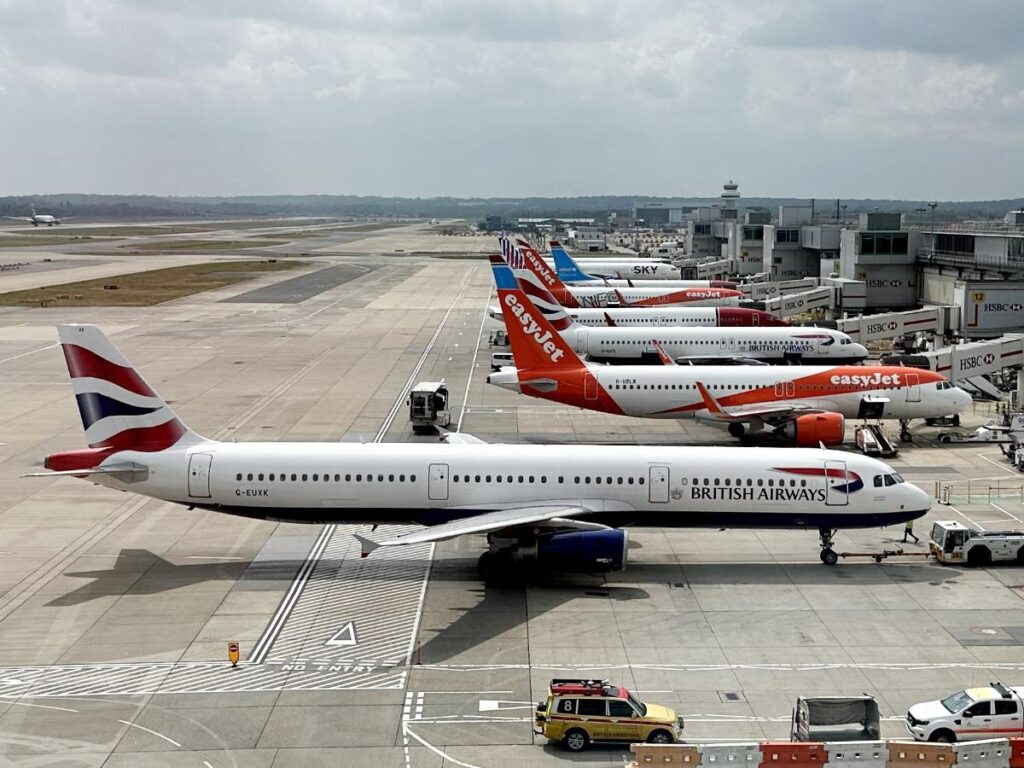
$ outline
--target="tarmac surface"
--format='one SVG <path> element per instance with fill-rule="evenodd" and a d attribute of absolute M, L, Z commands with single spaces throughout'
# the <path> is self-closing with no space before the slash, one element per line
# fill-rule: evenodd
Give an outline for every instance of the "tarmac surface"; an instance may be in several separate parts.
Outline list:
<path fill-rule="evenodd" d="M 851 558 L 830 569 L 818 563 L 817 533 L 635 529 L 628 568 L 606 577 L 558 576 L 516 587 L 484 588 L 474 568 L 485 543 L 479 536 L 379 553 L 362 561 L 350 526 L 298 526 L 240 519 L 187 509 L 67 479 L 22 478 L 48 453 L 85 445 L 53 325 L 70 320 L 98 323 L 193 429 L 219 439 L 386 441 L 437 440 L 412 434 L 405 413 L 405 391 L 418 380 L 447 379 L 459 430 L 492 440 L 732 444 L 720 431 L 691 423 L 624 419 L 552 405 L 488 386 L 491 278 L 482 261 L 423 257 L 447 239 L 412 226 L 381 233 L 331 233 L 293 243 L 314 255 L 302 273 L 275 274 L 146 309 L 0 309 L 0 764 L 22 766 L 475 766 L 622 765 L 624 747 L 598 747 L 574 757 L 531 733 L 532 710 L 552 677 L 606 677 L 686 716 L 689 742 L 786 738 L 795 696 L 871 693 L 879 699 L 885 736 L 901 737 L 908 705 L 992 680 L 1024 684 L 1024 570 L 1013 567 L 966 569 L 938 565 L 921 557 Z M 1024 478 L 1010 469 L 994 445 L 941 446 L 923 425 L 891 464 L 909 480 L 932 492 L 938 480 L 955 482 L 952 506 L 936 506 L 915 530 L 924 539 L 935 519 L 952 519 L 986 528 L 1024 528 Z M 865 553 L 898 547 L 902 528 L 839 533 L 837 551 Z M 105 257 L 107 268 L 135 269 L 138 258 Z M 231 640 L 241 645 L 242 663 L 233 669 L 225 657 Z M 68 259 L 99 259 L 78 246 Z M 5 255 L 17 263 L 47 250 Z M 142 259 L 199 259 L 186 253 Z M 993 415 L 980 405 L 971 424 Z"/>

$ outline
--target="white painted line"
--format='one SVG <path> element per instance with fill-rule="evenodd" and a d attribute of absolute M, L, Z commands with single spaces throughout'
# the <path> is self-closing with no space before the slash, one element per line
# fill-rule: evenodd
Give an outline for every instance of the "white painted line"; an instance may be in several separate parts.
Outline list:
<path fill-rule="evenodd" d="M 969 522 L 973 526 L 979 530 L 985 530 L 985 528 L 979 523 L 973 520 L 966 515 L 962 512 L 956 507 L 951 504 L 947 507 L 952 510 Z"/>
<path fill-rule="evenodd" d="M 206 767 L 204 768 L 213 768 L 213 767 L 209 761 L 204 760 L 202 764 Z"/>
<path fill-rule="evenodd" d="M 468 402 L 468 398 L 476 365 L 476 361 L 481 345 L 484 325 L 488 316 L 488 308 L 491 298 L 491 294 L 488 290 L 483 310 L 476 344 L 470 364 L 470 371 L 465 390 L 462 405 L 458 422 L 455 432 L 460 432 L 466 411 Z"/>
<path fill-rule="evenodd" d="M 997 467 L 1011 476 L 1019 478 L 1020 474 L 1009 469 L 998 462 L 979 453 L 975 456 Z M 981 479 L 987 479 L 986 477 Z"/>
<path fill-rule="evenodd" d="M 436 544 L 431 542 L 429 554 L 427 560 L 427 570 L 423 577 L 420 594 L 418 600 L 415 618 L 406 655 L 406 663 L 411 666 L 413 663 L 414 648 L 415 649 L 422 617 L 425 600 L 425 596 L 431 573 Z"/>
<path fill-rule="evenodd" d="M 336 528 L 333 523 L 324 527 L 309 553 L 300 570 L 263 634 L 259 639 L 248 660 L 253 663 L 261 663 L 283 627 L 286 620 L 302 592 L 305 585 L 323 550 L 331 539 Z"/>
<path fill-rule="evenodd" d="M 182 745 L 178 742 L 160 733 L 135 723 L 123 720 L 119 720 L 117 721 L 127 726 L 139 729 L 166 741 L 176 747 L 181 748 Z"/>
<path fill-rule="evenodd" d="M 44 351 L 59 346 L 57 342 L 51 344 L 34 350 L 9 357 L 8 358 L 0 359 L 0 364 L 12 361 Z"/>
<path fill-rule="evenodd" d="M 993 502 L 989 504 L 999 511 L 1005 514 L 1014 520 L 1018 522 L 1024 523 L 1024 520 L 1014 515 L 999 505 Z"/>
<path fill-rule="evenodd" d="M 69 708 L 53 706 L 34 704 L 17 701 L 10 704 L 13 706 L 21 706 L 68 712 L 73 713 L 79 713 L 79 710 Z"/>
<path fill-rule="evenodd" d="M 429 743 L 411 730 L 406 722 L 403 725 L 403 733 L 417 741 L 429 750 L 443 759 L 447 763 L 459 766 L 462 768 L 482 768 L 479 766 L 463 762 L 455 758 L 438 748 Z"/>

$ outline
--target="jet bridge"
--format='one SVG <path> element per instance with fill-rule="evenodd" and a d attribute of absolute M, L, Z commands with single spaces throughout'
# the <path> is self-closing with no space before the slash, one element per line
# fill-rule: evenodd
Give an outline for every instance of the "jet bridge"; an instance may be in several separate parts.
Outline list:
<path fill-rule="evenodd" d="M 997 372 L 1005 368 L 1018 368 L 1024 365 L 1024 334 L 1009 334 L 995 339 L 961 344 L 914 356 L 926 362 L 929 369 L 939 372 L 954 382 Z M 1024 382 L 1024 376 L 1019 376 L 1017 381 Z"/>
<path fill-rule="evenodd" d="M 848 334 L 853 340 L 862 344 L 875 340 L 896 338 L 905 334 L 920 332 L 930 332 L 940 335 L 955 327 L 951 320 L 951 315 L 956 311 L 956 307 L 934 306 L 916 310 L 858 316 L 837 321 L 837 329 Z"/>
<path fill-rule="evenodd" d="M 756 301 L 763 301 L 783 295 L 807 290 L 818 287 L 818 280 L 814 278 L 805 278 L 796 280 L 772 282 L 765 281 L 740 284 L 737 289 L 741 291 L 751 300 Z"/>
<path fill-rule="evenodd" d="M 770 298 L 764 302 L 766 311 L 780 318 L 792 317 L 819 308 L 832 308 L 834 299 L 834 290 L 830 287 L 823 287 Z"/>

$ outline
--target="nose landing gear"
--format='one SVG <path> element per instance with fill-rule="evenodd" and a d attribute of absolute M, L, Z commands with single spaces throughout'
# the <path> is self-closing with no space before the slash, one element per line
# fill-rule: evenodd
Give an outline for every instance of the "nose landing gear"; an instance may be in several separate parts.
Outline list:
<path fill-rule="evenodd" d="M 820 559 L 825 565 L 834 566 L 838 562 L 839 556 L 833 549 L 833 537 L 836 532 L 835 529 L 825 528 L 819 529 L 819 537 L 821 546 Z"/>

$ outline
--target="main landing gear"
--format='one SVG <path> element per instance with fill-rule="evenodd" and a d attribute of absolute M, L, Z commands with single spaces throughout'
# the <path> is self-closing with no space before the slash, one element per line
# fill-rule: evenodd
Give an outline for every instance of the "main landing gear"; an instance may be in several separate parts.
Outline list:
<path fill-rule="evenodd" d="M 819 531 L 819 537 L 821 545 L 820 559 L 826 565 L 833 566 L 837 564 L 839 557 L 837 553 L 833 550 L 833 538 L 836 530 L 828 528 L 821 528 Z"/>

